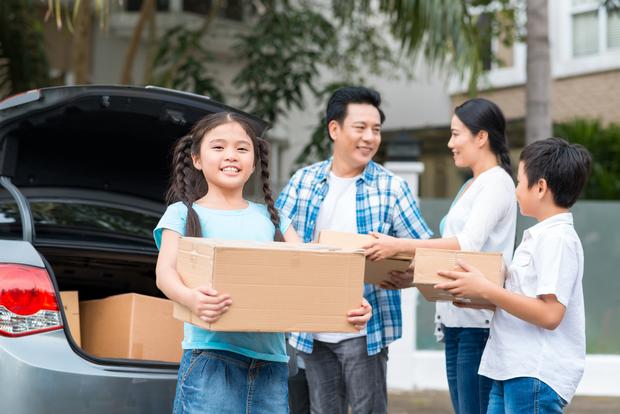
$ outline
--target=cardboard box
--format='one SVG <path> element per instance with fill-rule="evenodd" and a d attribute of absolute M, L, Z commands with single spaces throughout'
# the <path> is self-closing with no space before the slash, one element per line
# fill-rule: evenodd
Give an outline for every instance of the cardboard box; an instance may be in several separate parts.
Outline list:
<path fill-rule="evenodd" d="M 440 270 L 457 270 L 462 271 L 462 268 L 456 264 L 459 259 L 477 268 L 490 280 L 498 285 L 503 286 L 504 280 L 503 261 L 501 253 L 475 252 L 422 248 L 417 248 L 415 256 L 414 279 L 414 284 L 425 298 L 430 301 L 460 301 L 468 303 L 481 304 L 488 304 L 488 302 L 478 299 L 456 298 L 446 291 L 433 288 L 437 283 L 453 280 L 436 274 Z"/>
<path fill-rule="evenodd" d="M 81 346 L 80 323 L 78 291 L 61 291 L 60 295 L 64 310 L 65 317 L 67 321 L 69 331 L 75 343 L 79 346 Z"/>
<path fill-rule="evenodd" d="M 404 272 L 410 266 L 412 259 L 411 255 L 400 254 L 393 257 L 377 261 L 366 260 L 365 269 L 364 282 L 378 285 L 387 280 L 390 280 L 390 272 L 395 270 Z M 322 245 L 353 249 L 359 249 L 375 240 L 373 236 L 366 234 L 367 235 L 342 232 L 328 230 L 324 230 L 319 233 L 318 243 Z"/>
<path fill-rule="evenodd" d="M 174 317 L 210 330 L 219 331 L 287 332 L 355 332 L 354 327 L 347 322 L 346 311 L 359 307 L 363 293 L 364 256 L 362 251 L 327 248 L 314 244 L 295 244 L 271 242 L 225 241 L 201 238 L 182 238 L 179 243 L 177 270 L 187 287 L 210 286 L 222 293 L 229 293 L 233 302 L 228 311 L 215 323 L 206 323 L 179 304 L 174 304 Z"/>
<path fill-rule="evenodd" d="M 97 300 L 81 301 L 80 305 L 82 340 L 82 348 L 87 352 L 96 356 L 106 358 L 139 359 L 172 362 L 180 362 L 182 350 L 181 345 L 183 337 L 183 324 L 172 317 L 172 302 L 164 299 L 131 293 L 127 293 Z"/>

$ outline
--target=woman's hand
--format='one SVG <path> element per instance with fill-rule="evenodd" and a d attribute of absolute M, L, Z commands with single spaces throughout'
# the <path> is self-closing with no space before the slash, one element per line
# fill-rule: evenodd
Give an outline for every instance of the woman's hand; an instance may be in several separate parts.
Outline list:
<path fill-rule="evenodd" d="M 215 290 L 209 287 L 203 286 L 191 289 L 187 303 L 188 308 L 203 321 L 208 323 L 212 323 L 218 320 L 229 308 L 232 303 L 231 297 L 227 294 L 220 294 Z"/>
<path fill-rule="evenodd" d="M 401 241 L 397 238 L 379 233 L 373 232 L 369 234 L 375 239 L 362 247 L 365 251 L 365 255 L 372 261 L 376 261 L 388 258 L 394 256 L 402 251 Z"/>
<path fill-rule="evenodd" d="M 365 298 L 362 298 L 361 307 L 351 310 L 347 314 L 347 318 L 349 323 L 353 325 L 359 331 L 363 330 L 366 326 L 372 315 L 372 307 Z"/>

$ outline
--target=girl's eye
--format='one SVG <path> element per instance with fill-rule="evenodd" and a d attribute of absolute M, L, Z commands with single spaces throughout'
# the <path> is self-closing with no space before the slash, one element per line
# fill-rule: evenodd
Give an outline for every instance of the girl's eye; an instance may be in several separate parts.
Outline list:
<path fill-rule="evenodd" d="M 245 152 L 249 151 L 248 150 L 248 148 L 242 147 L 238 148 L 238 151 Z"/>
<path fill-rule="evenodd" d="M 224 148 L 221 146 L 215 145 L 217 146 L 212 146 L 211 148 L 215 150 L 221 150 Z"/>

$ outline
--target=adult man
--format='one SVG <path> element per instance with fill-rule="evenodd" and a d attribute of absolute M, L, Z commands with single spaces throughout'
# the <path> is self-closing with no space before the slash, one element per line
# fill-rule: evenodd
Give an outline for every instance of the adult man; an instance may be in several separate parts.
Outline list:
<path fill-rule="evenodd" d="M 276 205 L 281 211 L 292 219 L 292 224 L 306 243 L 315 240 L 321 230 L 336 230 L 364 234 L 375 232 L 410 238 L 429 238 L 431 233 L 421 216 L 407 183 L 372 161 L 381 143 L 381 126 L 385 118 L 380 106 L 380 95 L 375 91 L 361 87 L 346 87 L 337 90 L 329 100 L 326 112 L 327 131 L 333 143 L 332 158 L 301 169 L 295 173 L 280 195 Z M 387 345 L 401 336 L 402 324 L 399 290 L 385 290 L 373 285 L 364 285 L 364 295 L 373 307 L 373 315 L 365 331 L 355 334 L 322 333 L 313 335 L 307 333 L 293 334 L 289 343 L 300 351 L 306 366 L 312 413 L 346 413 L 347 401 L 354 413 L 387 413 L 387 390 L 386 381 Z"/>

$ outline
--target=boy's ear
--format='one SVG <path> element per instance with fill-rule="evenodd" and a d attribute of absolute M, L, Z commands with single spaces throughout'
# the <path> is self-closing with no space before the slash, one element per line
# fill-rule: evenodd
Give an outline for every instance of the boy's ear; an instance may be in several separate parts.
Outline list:
<path fill-rule="evenodd" d="M 537 183 L 537 195 L 539 199 L 541 199 L 547 194 L 548 190 L 548 186 L 546 181 L 544 178 L 540 178 Z"/>
<path fill-rule="evenodd" d="M 198 155 L 196 155 L 192 154 L 191 156 L 193 165 L 197 170 L 201 170 L 202 169 L 200 159 Z"/>

